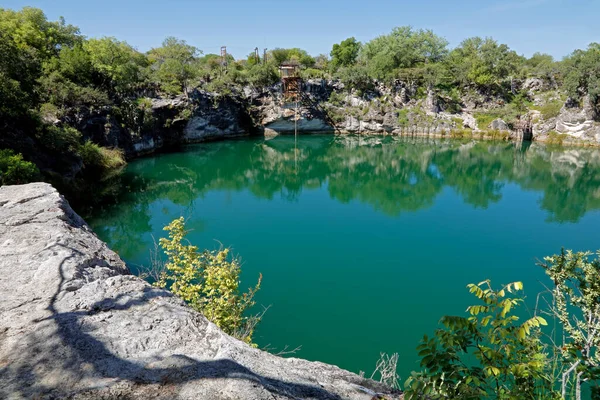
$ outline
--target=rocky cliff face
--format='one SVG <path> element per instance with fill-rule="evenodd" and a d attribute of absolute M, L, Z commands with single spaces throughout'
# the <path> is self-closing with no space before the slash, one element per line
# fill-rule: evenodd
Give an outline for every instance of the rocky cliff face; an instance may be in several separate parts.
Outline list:
<path fill-rule="evenodd" d="M 589 98 L 584 98 L 582 107 L 567 101 L 558 115 L 549 116 L 537 110 L 550 103 L 560 102 L 561 94 L 554 84 L 535 78 L 515 83 L 515 90 L 520 87 L 534 106 L 524 112 L 521 121 L 531 121 L 531 125 L 523 132 L 525 125 L 515 119 L 515 115 L 507 115 L 509 119 L 503 120 L 497 115 L 514 113 L 507 104 L 507 100 L 497 95 L 480 93 L 473 89 L 462 94 L 460 98 L 445 96 L 431 89 L 421 94 L 412 86 L 402 82 L 389 86 L 378 83 L 367 93 L 359 93 L 355 90 L 348 91 L 337 81 L 309 81 L 305 84 L 299 111 L 295 113 L 295 103 L 288 103 L 287 108 L 278 87 L 258 93 L 250 91 L 246 94 L 254 103 L 259 124 L 276 133 L 325 131 L 342 133 L 439 135 L 466 134 L 465 129 L 482 137 L 502 131 L 504 136 L 516 139 L 532 134 L 534 140 L 546 141 L 558 135 L 578 143 L 600 143 L 600 122 L 595 108 L 590 105 Z M 486 116 L 492 116 L 491 122 L 480 126 L 476 116 L 483 116 L 482 120 L 488 120 Z"/>
<path fill-rule="evenodd" d="M 58 123 L 65 123 L 78 129 L 85 138 L 106 147 L 115 147 L 123 149 L 128 158 L 151 153 L 161 149 L 186 143 L 250 135 L 260 130 L 250 113 L 248 101 L 239 94 L 222 95 L 196 90 L 187 95 L 173 98 L 141 98 L 129 104 L 95 110 L 83 109 L 73 110 Z"/>
<path fill-rule="evenodd" d="M 495 118 L 491 124 L 480 127 L 475 116 L 485 114 L 493 115 L 506 106 L 506 99 L 472 91 L 463 94 L 460 99 L 445 97 L 431 89 L 419 96 L 415 88 L 399 81 L 394 87 L 377 83 L 371 91 L 359 95 L 355 90 L 347 91 L 339 81 L 309 80 L 304 83 L 302 95 L 296 108 L 296 101 L 284 100 L 280 85 L 259 90 L 247 86 L 224 96 L 196 89 L 188 95 L 170 99 L 154 98 L 139 99 L 137 105 L 120 108 L 120 124 L 115 117 L 115 109 L 77 111 L 67 116 L 64 122 L 77 128 L 84 136 L 104 146 L 123 148 L 129 158 L 185 143 L 257 134 L 274 134 L 322 132 L 390 134 L 421 134 L 450 135 L 452 131 L 468 129 L 481 135 L 485 131 L 503 131 L 516 138 L 520 136 L 513 120 Z M 581 106 L 567 102 L 558 115 L 549 117 L 532 108 L 523 117 L 533 122 L 531 128 L 534 140 L 546 140 L 552 135 L 563 135 L 567 138 L 583 142 L 600 143 L 600 123 L 594 109 L 587 98 Z M 560 101 L 560 93 L 541 79 L 530 79 L 519 83 L 531 101 L 539 107 L 546 103 Z"/>
<path fill-rule="evenodd" d="M 27 398 L 46 399 L 70 398 L 79 399 L 283 399 L 298 398 L 321 399 L 373 399 L 383 392 L 388 399 L 399 398 L 382 385 L 329 365 L 292 358 L 284 359 L 250 347 L 229 336 L 168 292 L 153 287 L 129 273 L 127 268 L 117 255 L 101 242 L 61 196 L 49 184 L 36 183 L 28 185 L 0 187 L 0 294 L 0 398 L 15 399 Z"/>

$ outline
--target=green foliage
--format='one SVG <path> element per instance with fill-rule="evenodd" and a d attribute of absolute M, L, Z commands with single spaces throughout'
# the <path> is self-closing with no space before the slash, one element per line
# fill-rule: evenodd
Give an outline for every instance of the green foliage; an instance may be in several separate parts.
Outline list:
<path fill-rule="evenodd" d="M 90 141 L 86 141 L 79 147 L 78 152 L 82 159 L 86 170 L 93 170 L 96 174 L 101 174 L 121 168 L 126 164 L 122 150 L 105 148 L 93 143 Z"/>
<path fill-rule="evenodd" d="M 357 41 L 354 37 L 352 37 L 342 41 L 342 42 L 338 44 L 334 44 L 332 49 L 330 53 L 331 58 L 331 66 L 335 71 L 340 67 L 347 67 L 352 66 L 356 62 L 359 52 L 361 48 L 361 43 Z"/>
<path fill-rule="evenodd" d="M 506 122 L 509 126 L 513 125 L 519 117 L 527 109 L 524 103 L 517 101 L 501 107 L 490 109 L 485 111 L 473 113 L 478 125 L 479 129 L 483 130 L 487 130 L 492 121 L 496 119 L 501 119 Z"/>
<path fill-rule="evenodd" d="M 321 54 L 316 57 L 315 56 L 315 61 L 314 68 L 321 70 L 326 70 L 328 69 L 330 64 L 330 60 L 327 55 L 323 54 Z"/>
<path fill-rule="evenodd" d="M 148 54 L 149 59 L 152 64 L 153 76 L 156 82 L 158 82 L 165 91 L 172 94 L 185 93 L 189 86 L 191 81 L 199 75 L 198 65 L 196 56 L 201 52 L 193 46 L 189 45 L 184 41 L 173 37 L 169 37 L 164 40 L 162 47 L 150 50 Z"/>
<path fill-rule="evenodd" d="M 126 93 L 135 87 L 140 82 L 144 80 L 144 71 L 148 64 L 145 56 L 138 52 L 125 42 L 116 39 L 111 37 L 106 37 L 99 39 L 90 39 L 83 44 L 83 48 L 89 53 L 91 64 L 100 76 L 100 84 L 108 90 L 114 91 L 117 93 Z"/>
<path fill-rule="evenodd" d="M 52 126 L 46 126 L 37 133 L 37 138 L 42 145 L 47 149 L 57 154 L 78 152 L 81 140 L 81 133 L 75 129 L 70 127 L 59 127 L 50 125 Z"/>
<path fill-rule="evenodd" d="M 28 118 L 29 110 L 36 106 L 38 99 L 37 81 L 42 72 L 42 65 L 49 59 L 58 55 L 62 48 L 73 46 L 82 40 L 77 28 L 66 24 L 62 19 L 56 22 L 49 22 L 41 10 L 25 6 L 21 11 L 14 11 L 0 8 L 0 111 L 3 116 L 9 117 L 17 123 L 21 123 L 23 118 Z M 2 121 L 5 126 L 10 122 L 5 119 Z"/>
<path fill-rule="evenodd" d="M 560 323 L 563 332 L 562 343 L 556 343 L 560 348 L 565 373 L 569 380 L 563 378 L 561 390 L 564 398 L 569 386 L 576 386 L 576 391 L 580 391 L 582 381 L 597 381 L 600 377 L 600 355 L 598 351 L 600 344 L 600 251 L 596 253 L 596 258 L 590 259 L 592 254 L 588 252 L 575 252 L 562 250 L 560 254 L 544 258 L 545 262 L 541 264 L 554 284 L 552 289 L 553 301 L 552 311 Z"/>
<path fill-rule="evenodd" d="M 251 52 L 253 53 L 249 53 L 246 58 L 246 64 L 249 68 L 250 67 L 261 64 L 262 60 L 260 57 L 255 54 L 255 52 Z"/>
<path fill-rule="evenodd" d="M 493 88 L 498 88 L 501 83 L 512 76 L 516 76 L 524 60 L 513 51 L 505 44 L 499 44 L 494 40 L 490 38 L 483 39 L 479 37 L 475 37 L 464 40 L 461 45 L 452 51 L 449 56 L 446 63 L 449 72 L 454 78 L 455 83 L 465 85 L 474 85 L 480 88 L 489 90 Z"/>
<path fill-rule="evenodd" d="M 359 58 L 362 63 L 368 65 L 369 74 L 375 79 L 394 79 L 399 69 L 420 67 L 426 64 L 439 62 L 443 60 L 448 52 L 447 48 L 448 42 L 443 38 L 436 35 L 431 30 L 413 30 L 410 26 L 395 27 L 389 35 L 380 36 L 368 42 L 362 47 Z"/>
<path fill-rule="evenodd" d="M 409 117 L 409 110 L 405 108 L 404 108 L 398 111 L 398 120 L 399 124 L 402 128 L 406 128 L 408 127 L 410 122 Z"/>
<path fill-rule="evenodd" d="M 589 94 L 594 104 L 598 102 L 600 98 L 600 43 L 591 43 L 587 50 L 577 50 L 564 60 L 563 64 L 564 86 L 569 96 L 575 99 L 580 99 L 584 94 Z"/>
<path fill-rule="evenodd" d="M 305 70 L 302 70 L 300 76 L 305 79 L 322 79 L 326 77 L 325 71 L 314 68 L 309 68 Z"/>
<path fill-rule="evenodd" d="M 197 59 L 197 64 L 200 69 L 200 73 L 206 80 L 206 78 L 210 79 L 219 76 L 221 76 L 223 68 L 221 64 L 221 57 L 216 54 L 207 54 Z"/>
<path fill-rule="evenodd" d="M 536 107 L 530 107 L 530 108 L 538 110 L 541 112 L 543 118 L 546 120 L 553 118 L 555 118 L 559 115 L 561 110 L 563 106 L 563 101 L 559 100 L 555 100 L 547 102 L 540 106 Z"/>
<path fill-rule="evenodd" d="M 282 63 L 288 61 L 297 62 L 301 67 L 306 68 L 312 68 L 315 64 L 315 59 L 306 52 L 305 50 L 297 48 L 291 48 L 287 49 L 283 48 L 277 48 L 270 51 L 269 61 L 276 66 L 278 66 Z"/>
<path fill-rule="evenodd" d="M 239 286 L 240 265 L 238 259 L 229 259 L 229 249 L 199 252 L 196 246 L 183 244 L 186 234 L 184 219 L 182 217 L 173 221 L 163 229 L 168 232 L 168 238 L 161 238 L 159 243 L 167 257 L 165 270 L 157 284 L 161 287 L 169 288 L 173 293 L 180 297 L 230 335 L 251 344 L 253 329 L 260 319 L 260 316 L 247 316 L 246 314 L 255 303 L 253 299 L 260 286 L 262 278 L 261 274 L 256 286 L 241 294 Z"/>
<path fill-rule="evenodd" d="M 345 86 L 349 93 L 353 89 L 357 90 L 359 95 L 360 95 L 370 90 L 374 87 L 373 81 L 369 75 L 366 67 L 359 65 L 353 65 L 355 66 L 340 68 L 338 72 L 338 76 L 340 80 Z"/>
<path fill-rule="evenodd" d="M 452 129 L 450 132 L 450 137 L 458 139 L 471 138 L 474 132 L 470 129 L 459 128 L 457 129 Z M 459 127 L 460 126 L 462 126 L 462 121 L 461 119 Z"/>
<path fill-rule="evenodd" d="M 335 91 L 333 91 L 330 95 L 328 99 L 328 103 L 337 107 L 343 107 L 345 103 L 345 98 L 346 96 L 342 93 Z"/>
<path fill-rule="evenodd" d="M 554 397 L 553 384 L 545 369 L 546 355 L 540 339 L 540 326 L 547 325 L 546 320 L 538 315 L 519 323 L 519 316 L 514 314 L 514 309 L 523 303 L 523 298 L 518 296 L 523 287 L 522 283 L 517 282 L 506 285 L 498 290 L 493 289 L 489 281 L 468 285 L 469 291 L 479 300 L 479 304 L 468 307 L 469 317 L 447 316 L 440 321 L 443 327 L 437 330 L 432 338 L 425 336 L 418 348 L 423 372 L 413 374 L 407 381 L 405 387 L 405 395 L 408 400 L 425 398 L 440 399 L 477 399 L 489 396 L 500 399 L 533 399 Z"/>
<path fill-rule="evenodd" d="M 553 131 L 548 132 L 548 138 L 545 143 L 556 145 L 561 145 L 563 144 L 565 140 L 569 138 L 569 134 L 562 134 L 557 132 L 553 130 Z"/>
<path fill-rule="evenodd" d="M 88 106 L 95 107 L 111 104 L 107 93 L 93 87 L 81 86 L 61 76 L 59 72 L 52 72 L 40 78 L 40 84 L 43 90 L 43 94 L 42 101 L 52 104 L 62 109 L 72 107 Z"/>
<path fill-rule="evenodd" d="M 273 85 L 279 81 L 279 76 L 276 69 L 270 65 L 257 65 L 250 68 L 247 75 L 248 82 L 255 86 L 260 87 L 265 87 Z"/>
<path fill-rule="evenodd" d="M 39 178 L 39 170 L 33 163 L 23 160 L 22 154 L 15 154 L 14 151 L 7 149 L 0 149 L 0 185 L 24 184 L 35 180 Z"/>
<path fill-rule="evenodd" d="M 556 79 L 560 72 L 560 64 L 554 61 L 552 55 L 536 52 L 533 56 L 525 61 L 524 66 L 524 71 L 527 76 L 535 77 L 548 80 Z"/>
<path fill-rule="evenodd" d="M 0 9 L 0 31 L 8 33 L 14 43 L 21 49 L 32 53 L 32 56 L 41 59 L 46 59 L 57 55 L 61 48 L 66 45 L 71 46 L 80 41 L 79 29 L 71 25 L 67 25 L 62 17 L 58 22 L 48 21 L 42 10 L 30 7 L 24 7 L 21 11 L 16 11 L 5 9 Z"/>
<path fill-rule="evenodd" d="M 492 122 L 493 121 L 498 118 L 497 113 L 493 113 L 489 112 L 488 113 L 478 112 L 480 113 L 475 113 L 474 116 L 477 122 L 478 128 L 482 130 L 486 130 Z"/>

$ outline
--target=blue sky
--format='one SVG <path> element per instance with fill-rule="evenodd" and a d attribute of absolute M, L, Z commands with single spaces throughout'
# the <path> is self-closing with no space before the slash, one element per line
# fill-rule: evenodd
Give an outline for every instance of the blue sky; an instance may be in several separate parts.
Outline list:
<path fill-rule="evenodd" d="M 368 0 L 364 1 L 344 0 L 223 0 L 219 1 L 185 0 L 106 0 L 102 1 L 82 0 L 33 0 L 27 1 L 1 0 L 0 7 L 18 9 L 27 6 L 40 7 L 52 21 L 63 15 L 69 23 L 79 26 L 83 34 L 89 37 L 114 36 L 143 51 L 159 45 L 166 36 L 176 36 L 196 46 L 205 53 L 218 53 L 220 46 L 226 45 L 229 52 L 239 59 L 256 48 L 301 47 L 313 55 L 330 52 L 332 44 L 352 36 L 363 42 L 390 31 L 395 26 L 410 25 L 416 28 L 427 28 L 446 38 L 453 47 L 463 39 L 472 36 L 490 36 L 527 56 L 539 51 L 561 58 L 577 48 L 584 48 L 591 42 L 600 42 L 600 25 L 596 22 L 600 14 L 600 0 L 467 0 L 463 1 L 433 0 Z"/>

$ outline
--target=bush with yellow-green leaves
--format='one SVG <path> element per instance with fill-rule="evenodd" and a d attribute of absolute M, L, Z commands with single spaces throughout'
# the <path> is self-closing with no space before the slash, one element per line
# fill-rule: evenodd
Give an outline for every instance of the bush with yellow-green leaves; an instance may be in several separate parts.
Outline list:
<path fill-rule="evenodd" d="M 221 249 L 217 251 L 211 251 L 207 250 L 199 252 L 197 247 L 190 244 L 185 244 L 186 231 L 184 218 L 180 217 L 172 222 L 163 229 L 168 232 L 168 238 L 161 238 L 159 243 L 168 259 L 156 285 L 160 287 L 167 288 L 191 305 L 195 309 L 203 314 L 225 332 L 250 344 L 255 326 L 260 321 L 261 315 L 248 315 L 249 310 L 255 305 L 254 296 L 260 287 L 262 276 L 261 274 L 256 285 L 245 293 L 240 292 L 240 264 L 238 259 L 230 257 L 230 249 Z"/>

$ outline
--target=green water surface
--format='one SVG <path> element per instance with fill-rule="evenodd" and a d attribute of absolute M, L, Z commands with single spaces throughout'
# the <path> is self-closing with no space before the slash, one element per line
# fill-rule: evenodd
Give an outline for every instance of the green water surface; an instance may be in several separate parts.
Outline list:
<path fill-rule="evenodd" d="M 251 286 L 261 272 L 264 277 L 257 303 L 270 307 L 254 336 L 259 346 L 275 349 L 303 346 L 294 356 L 336 364 L 350 370 L 371 372 L 381 352 L 399 352 L 401 381 L 418 366 L 415 348 L 424 333 L 431 334 L 443 314 L 461 315 L 473 299 L 464 286 L 489 278 L 498 284 L 521 280 L 531 301 L 548 281 L 535 260 L 559 252 L 562 247 L 580 250 L 600 248 L 600 151 L 580 148 L 572 149 L 504 143 L 313 135 L 270 139 L 249 139 L 189 146 L 183 151 L 132 161 L 122 178 L 123 191 L 116 205 L 97 210 L 87 222 L 135 271 L 147 266 L 153 239 L 164 235 L 162 227 L 181 215 L 187 218 L 191 242 L 202 248 L 229 246 L 243 258 L 243 287 Z"/>

